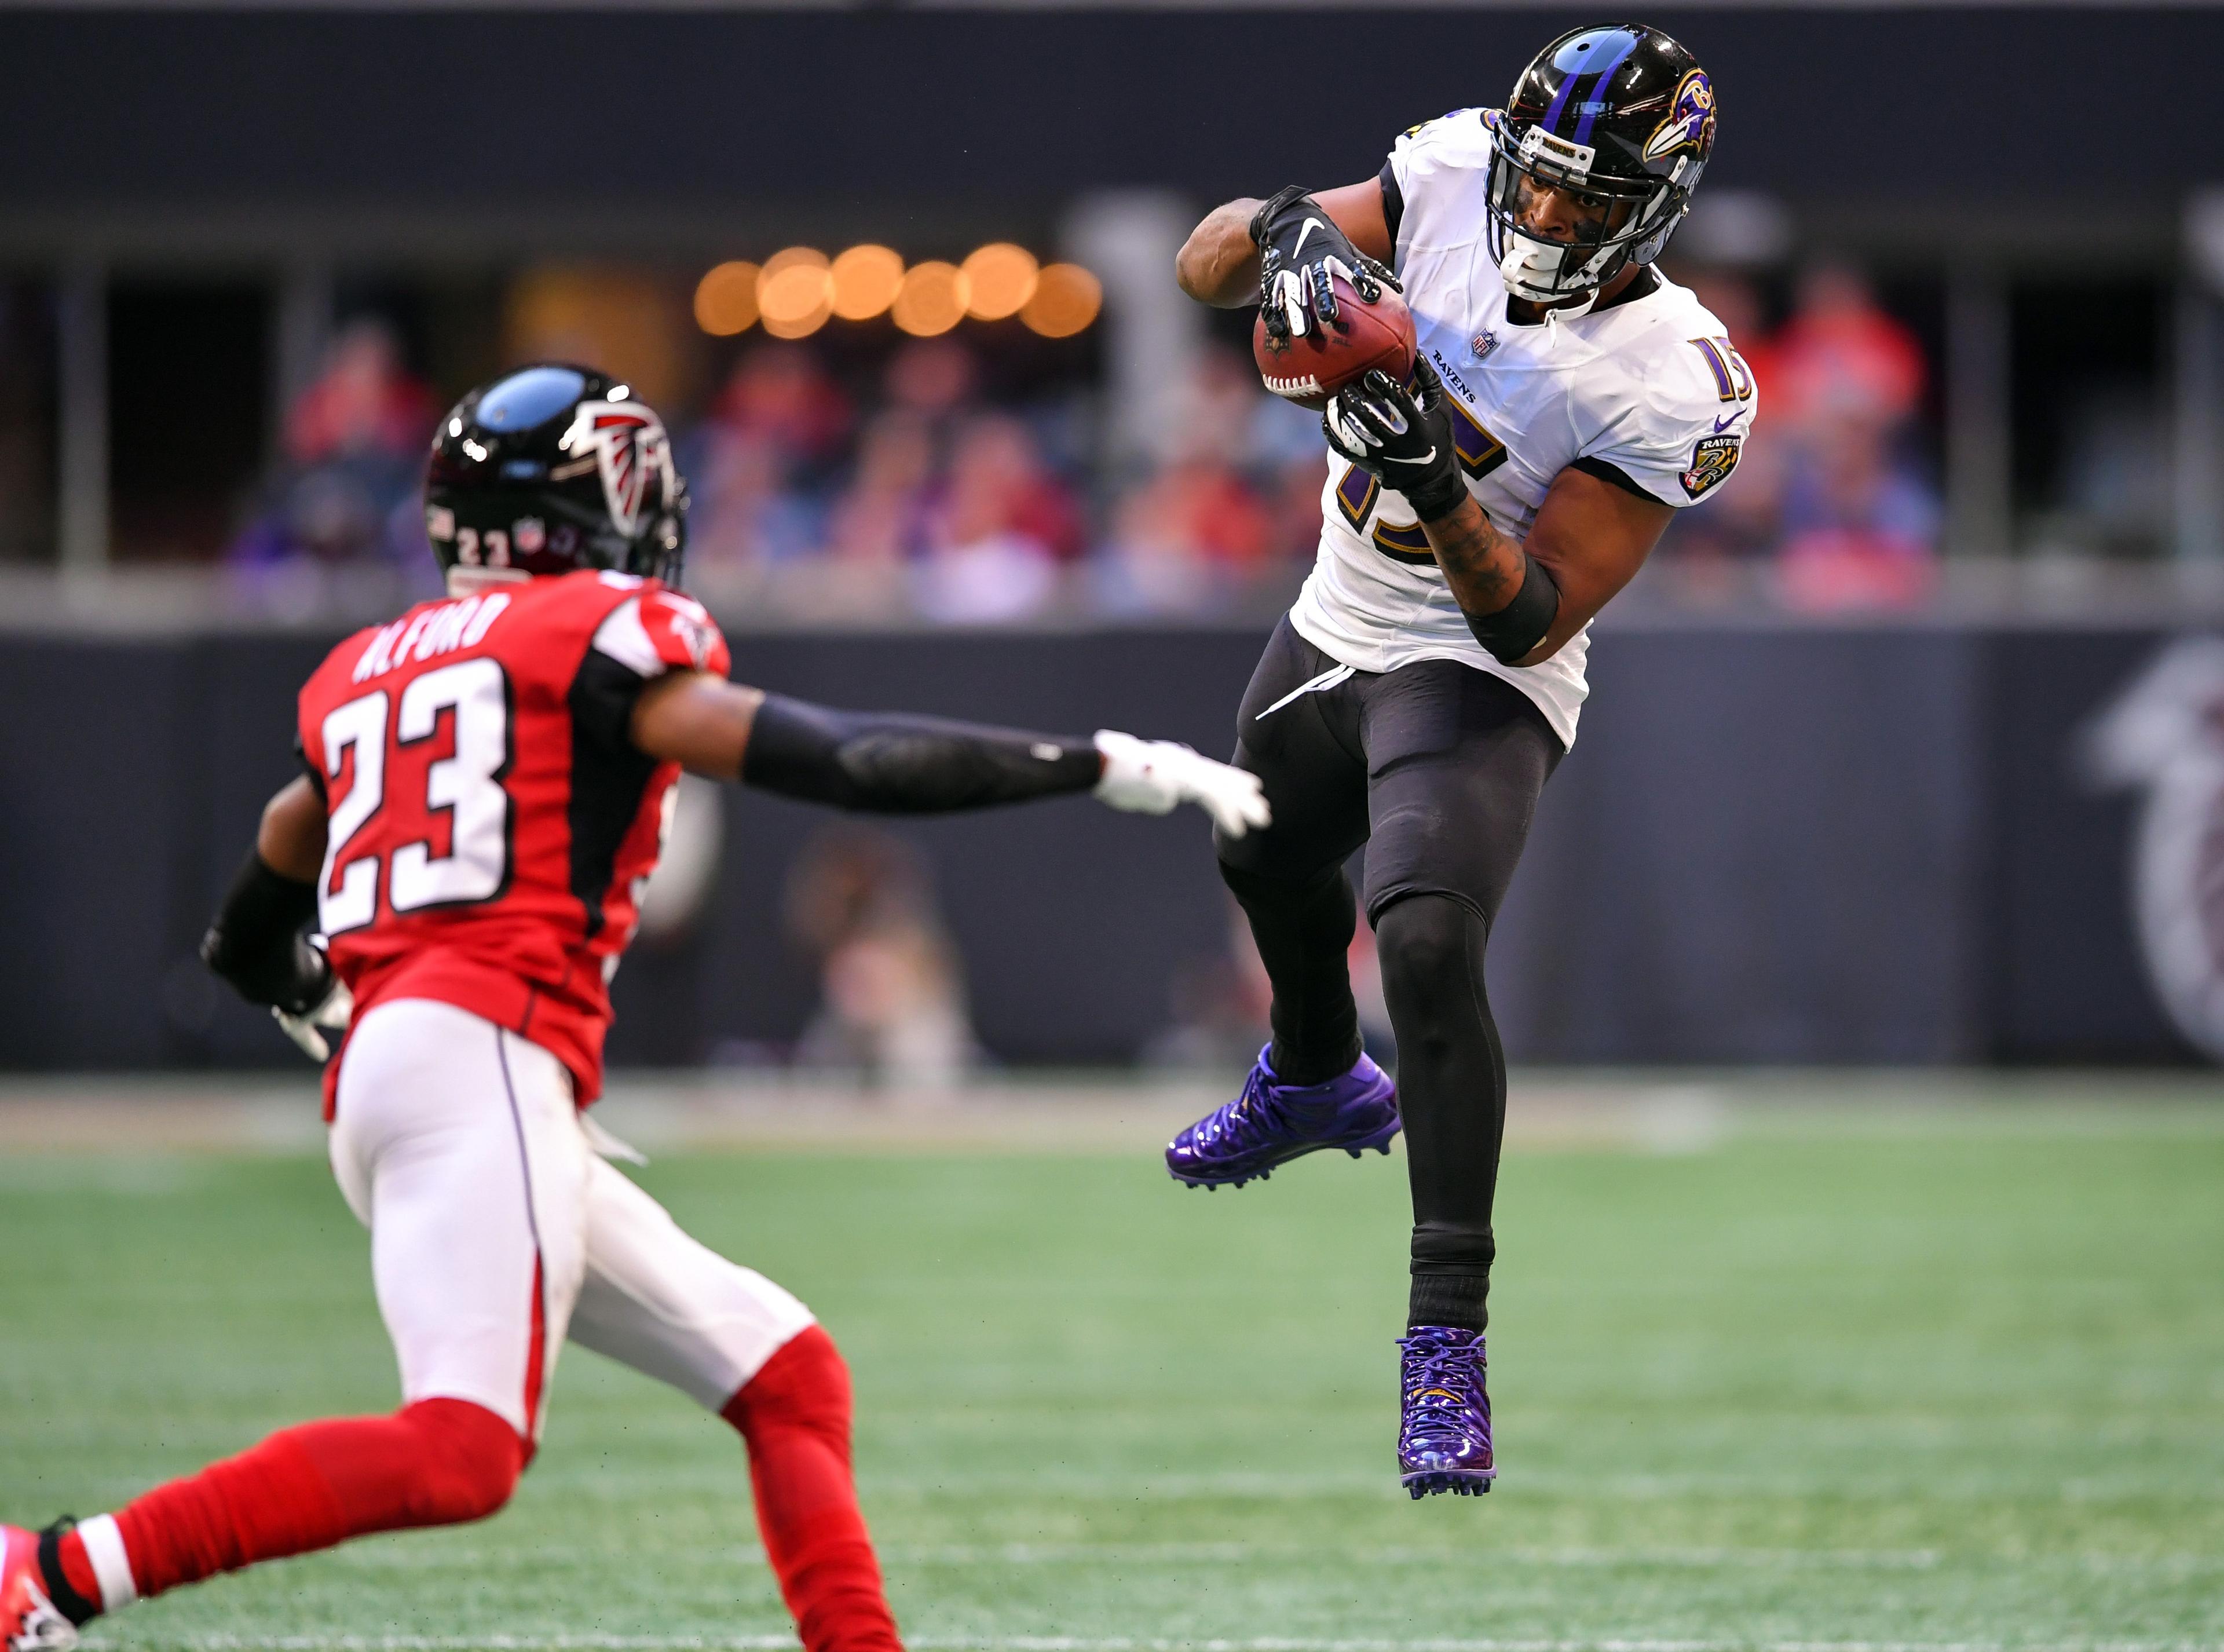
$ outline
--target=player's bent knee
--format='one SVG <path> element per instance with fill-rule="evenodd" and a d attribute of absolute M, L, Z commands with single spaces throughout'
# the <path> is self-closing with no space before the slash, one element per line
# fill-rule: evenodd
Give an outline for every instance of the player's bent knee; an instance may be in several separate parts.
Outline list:
<path fill-rule="evenodd" d="M 1469 965 L 1482 953 L 1482 920 L 1467 902 L 1446 895 L 1424 894 L 1406 896 L 1383 910 L 1375 923 L 1378 953 L 1387 993 L 1408 995 L 1412 1002 L 1431 1002 L 1454 994 L 1465 998 L 1470 992 Z"/>
<path fill-rule="evenodd" d="M 490 1517 L 508 1503 L 528 1458 L 528 1445 L 505 1419 L 484 1407 L 457 1399 L 430 1399 L 407 1406 L 399 1415 L 414 1436 L 423 1472 L 410 1497 L 409 1524 L 426 1526 L 469 1522 Z"/>
<path fill-rule="evenodd" d="M 732 1398 L 720 1414 L 754 1446 L 761 1436 L 783 1430 L 800 1430 L 818 1435 L 847 1459 L 853 1394 L 849 1370 L 831 1335 L 814 1323 L 785 1343 Z"/>

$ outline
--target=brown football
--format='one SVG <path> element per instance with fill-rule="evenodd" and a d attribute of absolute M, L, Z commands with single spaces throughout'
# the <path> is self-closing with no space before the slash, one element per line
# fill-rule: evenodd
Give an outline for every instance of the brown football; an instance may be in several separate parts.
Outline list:
<path fill-rule="evenodd" d="M 1324 409 L 1330 395 L 1376 367 L 1404 383 L 1413 370 L 1417 338 L 1411 313 L 1399 294 L 1386 286 L 1375 304 L 1363 303 L 1348 282 L 1339 276 L 1334 282 L 1339 319 L 1324 334 L 1314 331 L 1301 338 L 1279 340 L 1269 336 L 1262 314 L 1254 322 L 1254 358 L 1266 388 L 1275 395 L 1310 408 Z"/>

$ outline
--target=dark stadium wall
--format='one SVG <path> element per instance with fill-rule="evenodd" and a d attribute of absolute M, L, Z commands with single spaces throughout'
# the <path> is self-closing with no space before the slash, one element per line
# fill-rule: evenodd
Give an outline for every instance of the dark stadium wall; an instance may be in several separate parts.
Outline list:
<path fill-rule="evenodd" d="M 1042 206 L 1087 187 L 1148 184 L 1210 197 L 1366 176 L 1400 128 L 1450 109 L 1501 99 L 1520 64 L 1553 34 L 1595 16 L 1570 8 L 1267 10 L 584 9 L 41 10 L 0 11 L 0 147 L 8 180 L 0 222 L 103 217 L 124 209 L 285 206 L 329 214 L 368 208 L 495 207 L 502 222 L 592 209 L 622 214 L 764 202 L 894 207 L 977 199 Z M 1646 15 L 1687 41 L 1713 73 L 1724 115 L 1714 182 L 1810 201 L 1930 201 L 1957 211 L 2081 198 L 2168 202 L 2224 173 L 2224 141 L 2202 98 L 2167 90 L 2224 53 L 2224 12 L 2212 8 L 1663 7 Z M 2133 104 L 2139 159 L 2077 136 L 2119 87 L 2163 87 Z M 1335 48 L 1275 54 L 1273 73 L 1260 73 L 1267 41 L 1338 42 Z M 196 225 L 211 245 L 233 232 L 213 218 Z"/>
<path fill-rule="evenodd" d="M 1595 653 L 1582 739 L 1550 787 L 1492 953 L 1492 992 L 1517 1060 L 1672 1063 L 2181 1061 L 2189 1054 L 2157 1007 L 2132 939 L 2126 896 L 2130 797 L 2090 790 L 2071 761 L 2079 730 L 2167 640 L 2157 632 L 1788 626 L 1606 630 Z M 285 1063 L 292 1048 L 205 974 L 193 948 L 269 794 L 292 774 L 290 699 L 324 645 L 286 637 L 68 642 L 16 635 L 0 646 L 0 1067 L 106 1069 Z M 904 827 L 932 866 L 988 1048 L 1008 1061 L 1127 1060 L 1166 1025 L 1177 972 L 1223 944 L 1229 916 L 1200 818 L 1136 819 L 1077 801 Z M 900 706 L 1073 731 L 1121 725 L 1220 750 L 1260 639 L 1248 631 L 736 637 L 737 675 L 848 706 Z M 724 857 L 701 921 L 679 940 L 637 947 L 618 978 L 617 1061 L 669 1067 L 796 1037 L 816 997 L 811 972 L 780 939 L 783 878 L 823 813 L 736 790 L 727 794 Z"/>

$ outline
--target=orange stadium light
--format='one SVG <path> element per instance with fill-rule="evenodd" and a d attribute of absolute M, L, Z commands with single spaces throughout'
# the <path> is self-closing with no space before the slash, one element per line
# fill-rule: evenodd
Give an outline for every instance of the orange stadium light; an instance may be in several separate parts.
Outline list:
<path fill-rule="evenodd" d="M 1054 263 L 1041 269 L 1034 291 L 1020 311 L 1021 323 L 1040 336 L 1054 339 L 1070 337 L 1086 329 L 1096 320 L 1102 306 L 1102 284 L 1089 270 L 1071 263 Z"/>
<path fill-rule="evenodd" d="M 946 262 L 931 261 L 913 266 L 906 274 L 893 307 L 893 320 L 900 330 L 918 337 L 935 336 L 954 328 L 965 314 L 970 297 L 970 283 L 964 271 Z"/>
<path fill-rule="evenodd" d="M 767 260 L 757 282 L 756 301 L 768 333 L 788 339 L 806 336 L 822 326 L 831 313 L 835 286 L 826 256 L 814 249 L 796 247 L 783 250 Z"/>
<path fill-rule="evenodd" d="M 742 333 L 757 323 L 759 313 L 757 290 L 760 272 L 758 265 L 746 261 L 730 261 L 717 264 L 703 276 L 695 291 L 692 313 L 698 326 L 705 333 L 723 337 Z"/>
<path fill-rule="evenodd" d="M 981 246 L 966 258 L 961 268 L 970 287 L 967 312 L 974 320 L 1001 320 L 1019 313 L 1034 295 L 1039 279 L 1039 266 L 1034 256 L 1022 248 L 1006 242 Z"/>
<path fill-rule="evenodd" d="M 832 314 L 845 320 L 858 321 L 874 318 L 890 309 L 903 285 L 905 269 L 902 256 L 886 246 L 868 244 L 851 247 L 835 258 L 831 268 Z"/>

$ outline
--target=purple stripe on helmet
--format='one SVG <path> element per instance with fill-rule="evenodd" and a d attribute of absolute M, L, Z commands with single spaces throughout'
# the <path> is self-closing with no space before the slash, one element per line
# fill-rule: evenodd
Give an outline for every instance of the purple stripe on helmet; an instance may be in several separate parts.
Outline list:
<path fill-rule="evenodd" d="M 1593 82 L 1592 96 L 1587 102 L 1571 140 L 1577 143 L 1588 143 L 1596 115 L 1596 105 L 1602 98 L 1609 79 L 1633 53 L 1640 41 L 1634 33 L 1623 31 L 1617 48 L 1602 66 L 1588 72 L 1598 77 Z"/>
<path fill-rule="evenodd" d="M 1574 73 L 1566 75 L 1540 123 L 1547 131 L 1553 130 L 1576 80 L 1581 77 Z"/>

